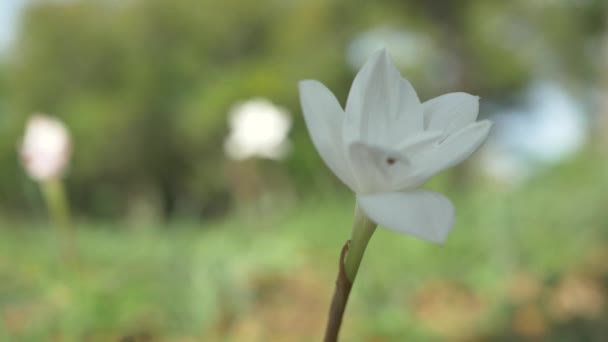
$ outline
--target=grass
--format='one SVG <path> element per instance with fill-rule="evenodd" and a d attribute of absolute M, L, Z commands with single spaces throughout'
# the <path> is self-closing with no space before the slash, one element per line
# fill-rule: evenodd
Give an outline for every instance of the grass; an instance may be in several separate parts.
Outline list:
<path fill-rule="evenodd" d="M 337 266 L 337 255 L 349 233 L 353 202 L 351 195 L 324 195 L 322 200 L 303 200 L 297 207 L 271 217 L 234 216 L 212 224 L 176 223 L 167 229 L 131 230 L 120 225 L 82 224 L 77 226 L 80 260 L 78 270 L 62 264 L 53 232 L 46 225 L 30 225 L 0 230 L 0 341 L 9 341 L 225 341 L 319 341 L 322 332 Z M 448 193 L 457 203 L 458 223 L 444 246 L 437 246 L 380 228 L 371 240 L 347 313 L 343 334 L 345 341 L 460 340 L 508 341 L 529 340 L 574 341 L 603 341 L 608 337 L 606 308 L 608 269 L 602 259 L 608 256 L 605 168 L 591 158 L 583 157 L 540 175 L 525 186 L 513 190 L 482 182 L 465 194 Z"/>

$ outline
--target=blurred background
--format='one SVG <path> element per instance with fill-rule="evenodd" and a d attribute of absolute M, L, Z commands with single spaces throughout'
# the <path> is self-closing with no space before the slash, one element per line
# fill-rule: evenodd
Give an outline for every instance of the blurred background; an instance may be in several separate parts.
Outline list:
<path fill-rule="evenodd" d="M 386 46 L 404 76 L 411 81 L 423 101 L 448 92 L 463 91 L 481 96 L 480 117 L 495 121 L 492 137 L 473 159 L 434 178 L 427 187 L 446 193 L 456 203 L 458 223 L 443 247 L 381 229 L 373 236 L 352 295 L 342 332 L 344 341 L 608 341 L 608 108 L 608 2 L 602 0 L 424 1 L 274 0 L 242 1 L 156 0 L 0 0 L 0 341 L 319 341 L 322 335 L 342 244 L 349 236 L 355 197 L 324 166 L 307 134 L 298 102 L 297 80 L 314 78 L 329 86 L 343 105 L 355 73 L 374 50 Z M 29 115 L 41 111 L 64 120 L 72 135 L 73 157 L 64 178 L 72 213 L 72 227 L 78 247 L 79 269 L 66 267 L 39 186 L 22 171 L 17 150 Z"/>

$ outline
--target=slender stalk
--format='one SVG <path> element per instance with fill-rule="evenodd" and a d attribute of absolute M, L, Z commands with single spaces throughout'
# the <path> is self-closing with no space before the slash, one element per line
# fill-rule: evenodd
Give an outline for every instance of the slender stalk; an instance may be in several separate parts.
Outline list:
<path fill-rule="evenodd" d="M 351 237 L 351 240 L 347 241 L 343 247 L 339 261 L 339 270 L 335 290 L 333 296 L 325 335 L 324 342 L 335 342 L 337 341 L 345 309 L 349 298 L 350 292 L 356 276 L 368 243 L 376 228 L 376 224 L 370 221 L 357 206 L 355 213 L 355 220 Z"/>
<path fill-rule="evenodd" d="M 49 213 L 50 218 L 55 229 L 59 240 L 62 256 L 66 262 L 73 265 L 77 265 L 77 247 L 73 231 L 71 225 L 69 205 L 61 179 L 53 178 L 40 183 L 41 188 Z"/>
<path fill-rule="evenodd" d="M 375 230 L 377 225 L 368 219 L 359 207 L 357 206 L 355 210 L 355 219 L 351 236 L 349 251 L 344 262 L 344 270 L 351 283 L 354 283 L 361 262 L 368 244 Z"/>

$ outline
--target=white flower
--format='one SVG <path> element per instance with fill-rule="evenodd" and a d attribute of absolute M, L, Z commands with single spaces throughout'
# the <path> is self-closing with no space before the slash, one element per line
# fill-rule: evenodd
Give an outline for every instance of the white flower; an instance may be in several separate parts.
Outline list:
<path fill-rule="evenodd" d="M 418 188 L 434 175 L 465 160 L 481 145 L 488 135 L 491 125 L 487 120 L 476 122 L 478 111 L 478 97 L 463 93 L 450 93 L 421 103 L 415 91 L 408 81 L 402 78 L 384 49 L 375 53 L 356 75 L 344 110 L 333 95 L 321 82 L 310 80 L 301 81 L 299 85 L 301 102 L 306 123 L 313 142 L 325 162 L 341 181 L 356 193 L 358 205 L 371 220 L 394 231 L 412 234 L 421 238 L 440 243 L 444 241 L 454 222 L 454 209 L 450 200 L 441 194 Z"/>
<path fill-rule="evenodd" d="M 31 117 L 27 123 L 25 133 L 20 150 L 21 160 L 28 174 L 35 180 L 42 181 L 60 176 L 65 168 L 69 159 L 71 151 L 71 145 L 69 133 L 67 129 L 61 121 L 42 114 L 36 114 Z"/>
<path fill-rule="evenodd" d="M 276 106 L 268 100 L 261 98 L 258 98 L 249 100 L 234 107 L 231 111 L 229 121 L 231 132 L 225 142 L 225 150 L 229 157 L 233 159 L 240 160 L 256 156 L 271 159 L 281 159 L 287 154 L 288 148 L 287 136 L 291 126 L 291 118 L 285 109 Z"/>

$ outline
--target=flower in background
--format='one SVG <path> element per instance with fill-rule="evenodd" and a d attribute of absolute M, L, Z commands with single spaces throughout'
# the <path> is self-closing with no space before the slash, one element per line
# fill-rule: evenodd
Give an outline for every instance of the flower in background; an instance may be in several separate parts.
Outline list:
<path fill-rule="evenodd" d="M 237 105 L 231 110 L 229 120 L 231 132 L 225 142 L 225 151 L 231 159 L 240 160 L 246 159 L 252 157 L 258 157 L 272 159 L 280 159 L 286 156 L 289 146 L 287 136 L 291 127 L 291 118 L 286 109 L 277 106 L 265 99 L 261 98 L 255 98 Z"/>
<path fill-rule="evenodd" d="M 443 242 L 454 222 L 454 210 L 451 201 L 440 193 L 417 189 L 434 175 L 467 159 L 487 138 L 491 125 L 487 120 L 476 122 L 480 98 L 464 93 L 450 93 L 421 103 L 411 84 L 401 76 L 384 49 L 373 54 L 369 61 L 364 65 L 355 78 L 344 110 L 333 95 L 321 82 L 310 80 L 301 81 L 299 85 L 301 101 L 305 119 L 312 140 L 324 161 L 343 183 L 356 193 L 358 206 L 372 221 L 395 231 L 412 234 L 421 238 L 436 242 Z"/>
<path fill-rule="evenodd" d="M 28 174 L 34 179 L 38 181 L 45 181 L 51 179 L 60 177 L 68 163 L 71 153 L 71 140 L 68 130 L 62 122 L 55 118 L 42 114 L 34 114 L 27 123 L 24 137 L 20 149 L 20 154 L 23 165 Z"/>

